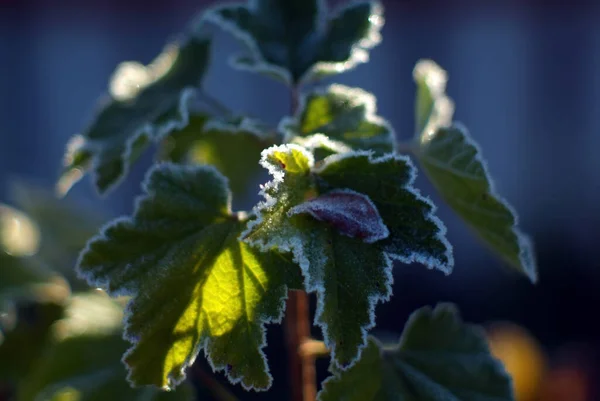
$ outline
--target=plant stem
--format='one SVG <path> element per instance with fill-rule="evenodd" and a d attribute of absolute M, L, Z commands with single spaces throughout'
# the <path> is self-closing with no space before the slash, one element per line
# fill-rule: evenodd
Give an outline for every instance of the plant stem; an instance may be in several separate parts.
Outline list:
<path fill-rule="evenodd" d="M 289 291 L 286 310 L 285 325 L 285 331 L 289 364 L 290 384 L 292 395 L 291 401 L 314 401 L 316 398 L 316 374 L 314 360 L 314 356 L 300 354 L 301 346 L 310 339 L 310 321 L 309 300 L 307 292 L 301 291 Z M 299 102 L 299 92 L 297 87 L 293 87 L 291 93 L 291 115 L 295 115 Z"/>
<path fill-rule="evenodd" d="M 287 302 L 285 327 L 289 362 L 290 384 L 292 395 L 291 401 L 314 401 L 316 398 L 316 375 L 314 363 L 314 356 L 310 355 L 302 355 L 300 351 L 302 344 L 310 338 L 310 324 L 308 294 L 303 291 L 289 291 L 289 297 Z"/>

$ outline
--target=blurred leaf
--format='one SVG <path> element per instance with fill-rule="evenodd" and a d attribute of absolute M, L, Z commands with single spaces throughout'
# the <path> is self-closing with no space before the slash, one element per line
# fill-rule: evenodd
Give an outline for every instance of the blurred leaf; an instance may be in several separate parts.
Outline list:
<path fill-rule="evenodd" d="M 331 353 L 333 362 L 343 366 L 352 364 L 359 356 L 366 342 L 366 332 L 375 325 L 374 307 L 378 302 L 388 300 L 391 294 L 392 272 L 392 259 L 407 263 L 417 262 L 449 273 L 453 263 L 450 246 L 444 236 L 445 228 L 433 214 L 434 206 L 413 188 L 414 168 L 407 157 L 389 155 L 378 158 L 366 152 L 330 156 L 315 168 L 313 155 L 298 145 L 273 146 L 265 151 L 261 163 L 274 178 L 263 187 L 261 193 L 265 199 L 254 211 L 257 218 L 250 222 L 242 238 L 265 251 L 275 248 L 283 252 L 292 251 L 304 274 L 306 291 L 318 293 L 318 303 L 315 321 L 323 330 L 324 341 Z M 359 202 L 366 213 L 355 213 Z"/>
<path fill-rule="evenodd" d="M 383 8 L 379 2 L 371 1 L 353 2 L 333 13 L 329 13 L 324 0 L 249 0 L 245 3 L 236 3 L 216 7 L 207 13 L 206 17 L 237 37 L 248 46 L 250 53 L 237 57 L 234 62 L 235 67 L 274 76 L 283 81 L 294 85 L 310 79 L 346 71 L 358 64 L 368 60 L 368 50 L 380 42 L 379 32 L 383 24 Z"/>
<path fill-rule="evenodd" d="M 60 276 L 47 269 L 32 256 L 38 251 L 40 240 L 40 234 L 38 226 L 25 214 L 11 207 L 0 204 L 0 301 L 4 299 L 35 299 L 48 301 L 65 299 L 69 292 L 68 286 Z"/>
<path fill-rule="evenodd" d="M 497 193 L 479 147 L 472 139 L 465 128 L 457 124 L 449 126 L 452 114 L 444 103 L 448 103 L 443 92 L 446 84 L 446 73 L 431 61 L 419 62 L 414 71 L 418 87 L 416 105 L 419 131 L 415 140 L 415 153 L 424 171 L 442 197 L 452 208 L 477 234 L 488 246 L 510 264 L 517 271 L 524 274 L 533 282 L 537 282 L 537 270 L 532 240 L 519 229 L 517 215 L 511 205 Z"/>
<path fill-rule="evenodd" d="M 49 340 L 51 325 L 63 316 L 64 306 L 53 302 L 37 303 L 21 305 L 16 318 L 16 326 L 9 330 L 4 330 L 4 340 L 0 345 L 0 382 L 14 389 L 19 383 L 23 381 L 33 365 L 37 362 L 44 348 Z"/>
<path fill-rule="evenodd" d="M 164 400 L 193 400 L 191 388 L 183 386 L 175 392 L 163 392 L 155 388 L 131 388 L 125 378 L 126 372 L 120 358 L 127 348 L 127 344 L 121 337 L 122 308 L 102 293 L 88 293 L 73 297 L 66 311 L 66 317 L 52 327 L 52 342 L 19 388 L 17 401 L 74 399 L 80 401 L 129 401 L 135 399 Z M 69 395 L 74 398 L 63 398 Z"/>
<path fill-rule="evenodd" d="M 394 151 L 395 139 L 391 126 L 382 118 L 376 114 L 376 101 L 374 95 L 357 88 L 352 88 L 341 85 L 331 85 L 327 89 L 310 92 L 303 100 L 296 116 L 291 119 L 285 119 L 282 123 L 281 129 L 287 133 L 288 141 L 294 136 L 309 137 L 319 133 L 327 136 L 329 140 L 344 144 L 336 149 L 336 153 L 343 153 L 352 150 L 371 150 L 377 153 L 388 153 Z"/>
<path fill-rule="evenodd" d="M 24 211 L 37 222 L 41 235 L 40 247 L 36 259 L 53 270 L 59 272 L 67 278 L 73 290 L 84 290 L 89 288 L 86 283 L 76 277 L 74 266 L 79 254 L 85 246 L 88 239 L 92 237 L 107 218 L 103 213 L 67 199 L 58 199 L 53 192 L 22 181 L 14 181 L 11 186 L 11 195 L 15 203 Z"/>
<path fill-rule="evenodd" d="M 454 306 L 440 303 L 433 311 L 428 307 L 419 309 L 409 318 L 398 346 L 385 346 L 372 337 L 358 362 L 345 372 L 333 366 L 331 370 L 334 375 L 324 381 L 322 390 L 318 397 L 318 401 L 394 401 L 398 400 L 417 401 L 492 401 L 514 400 L 510 378 L 501 365 L 490 353 L 483 333 L 478 328 L 462 322 Z"/>
<path fill-rule="evenodd" d="M 514 269 L 524 274 L 533 282 L 537 282 L 537 271 L 533 246 L 529 237 L 522 233 L 518 227 L 518 217 L 509 203 L 497 194 L 480 150 L 463 127 L 455 125 L 448 128 L 440 128 L 419 144 L 416 154 L 425 172 L 443 198 L 452 208 L 492 249 L 506 260 Z"/>
<path fill-rule="evenodd" d="M 191 116 L 189 125 L 185 128 L 175 132 L 167 138 L 161 150 L 161 159 L 176 162 L 188 162 L 206 165 L 213 165 L 228 178 L 230 187 L 236 200 L 247 198 L 251 187 L 254 194 L 255 181 L 261 171 L 259 163 L 261 151 L 269 144 L 277 140 L 266 128 L 256 121 L 248 118 L 230 118 L 226 120 L 209 119 L 207 115 L 198 114 Z"/>
<path fill-rule="evenodd" d="M 431 133 L 440 127 L 447 126 L 451 124 L 454 111 L 454 102 L 446 95 L 447 73 L 441 67 L 431 60 L 424 59 L 418 62 L 413 71 L 413 77 L 417 86 L 417 91 L 415 105 L 415 134 L 416 138 L 420 138 Z"/>
<path fill-rule="evenodd" d="M 100 235 L 90 241 L 80 260 L 79 269 L 91 285 L 106 288 L 112 294 L 129 294 L 133 296 L 128 306 L 126 336 L 134 345 L 123 358 L 129 368 L 129 379 L 136 385 L 152 384 L 161 387 L 175 387 L 185 376 L 185 370 L 203 349 L 214 370 L 223 370 L 232 383 L 240 382 L 245 388 L 266 389 L 272 384 L 263 349 L 265 345 L 265 323 L 281 320 L 288 286 L 297 289 L 301 282 L 299 269 L 277 253 L 256 251 L 238 239 L 245 225 L 230 208 L 231 195 L 227 187 L 227 180 L 214 167 L 174 165 L 166 163 L 153 167 L 143 185 L 145 194 L 139 199 L 133 217 L 119 219 L 104 228 Z"/>
<path fill-rule="evenodd" d="M 100 194 L 104 194 L 119 183 L 126 174 L 130 164 L 138 158 L 150 142 L 158 141 L 175 129 L 181 129 L 187 125 L 190 102 L 194 97 L 208 66 L 210 40 L 191 36 L 179 43 L 169 45 L 148 67 L 135 62 L 122 63 L 117 69 L 112 78 L 109 98 L 105 99 L 91 124 L 84 132 L 71 140 L 66 153 L 63 171 L 57 185 L 58 193 L 64 194 L 78 181 L 87 170 L 93 169 L 95 177 L 95 184 Z"/>

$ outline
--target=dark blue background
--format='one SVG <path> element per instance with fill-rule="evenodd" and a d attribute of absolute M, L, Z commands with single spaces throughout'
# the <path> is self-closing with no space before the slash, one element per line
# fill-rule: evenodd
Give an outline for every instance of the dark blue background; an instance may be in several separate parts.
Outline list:
<path fill-rule="evenodd" d="M 481 323 L 501 319 L 523 324 L 550 350 L 565 344 L 587 344 L 595 355 L 599 355 L 600 330 L 595 321 L 600 303 L 600 263 L 598 258 L 600 205 L 600 6 L 565 1 L 550 6 L 540 1 L 387 1 L 383 42 L 371 52 L 371 62 L 337 78 L 338 82 L 361 87 L 377 95 L 380 114 L 391 121 L 399 138 L 408 138 L 412 132 L 414 88 L 411 69 L 420 57 L 432 58 L 449 71 L 448 92 L 457 104 L 456 119 L 464 123 L 481 146 L 499 190 L 519 211 L 523 228 L 536 240 L 541 280 L 536 287 L 502 269 L 500 264 L 441 202 L 437 202 L 455 248 L 456 272 L 449 278 L 418 266 L 396 266 L 393 301 L 378 307 L 377 329 L 399 333 L 409 312 L 426 303 L 457 301 L 466 319 Z M 171 35 L 177 33 L 193 14 L 212 2 L 187 0 L 46 2 L 0 0 L 0 183 L 16 175 L 52 187 L 57 176 L 66 141 L 89 120 L 97 97 L 106 90 L 107 82 L 116 65 L 123 60 L 151 61 Z M 246 111 L 274 124 L 289 109 L 285 87 L 256 75 L 235 71 L 227 66 L 228 56 L 241 48 L 232 38 L 216 30 L 215 59 L 206 81 L 206 88 L 234 110 Z M 127 180 L 104 201 L 95 196 L 88 177 L 68 196 L 89 201 L 115 215 L 131 212 L 133 197 L 150 161 L 150 156 L 135 167 Z M 272 396 L 282 396 L 286 385 L 279 330 L 272 327 L 271 362 L 276 380 Z M 420 178 L 421 190 L 438 200 L 429 183 Z M 0 200 L 6 200 L 6 186 L 0 185 Z"/>

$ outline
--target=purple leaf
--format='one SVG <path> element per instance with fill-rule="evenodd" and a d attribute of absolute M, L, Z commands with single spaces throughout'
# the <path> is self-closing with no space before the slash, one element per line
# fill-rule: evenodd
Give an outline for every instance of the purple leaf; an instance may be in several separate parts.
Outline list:
<path fill-rule="evenodd" d="M 378 210 L 368 196 L 348 189 L 342 190 L 335 190 L 305 202 L 290 209 L 287 216 L 302 214 L 310 214 L 313 218 L 326 223 L 334 227 L 337 231 L 346 236 L 361 239 L 367 243 L 372 243 L 385 238 L 389 236 L 389 231 L 379 214 Z"/>

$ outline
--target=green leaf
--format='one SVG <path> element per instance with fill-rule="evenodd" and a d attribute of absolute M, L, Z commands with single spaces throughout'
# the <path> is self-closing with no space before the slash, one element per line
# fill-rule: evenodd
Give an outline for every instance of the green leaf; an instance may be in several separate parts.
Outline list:
<path fill-rule="evenodd" d="M 248 197 L 250 188 L 255 195 L 255 182 L 261 170 L 259 163 L 261 151 L 270 144 L 281 139 L 268 132 L 259 122 L 248 118 L 210 119 L 203 115 L 191 115 L 190 124 L 182 130 L 175 132 L 167 138 L 163 148 L 162 159 L 181 163 L 186 162 L 215 166 L 218 170 L 228 178 L 234 199 L 244 199 Z"/>
<path fill-rule="evenodd" d="M 533 282 L 537 282 L 537 270 L 532 240 L 519 230 L 517 214 L 508 202 L 498 195 L 478 145 L 472 140 L 465 128 L 459 125 L 446 128 L 440 128 L 420 143 L 416 154 L 424 170 L 443 198 L 452 208 L 477 234 L 487 245 L 518 271 L 524 274 Z"/>
<path fill-rule="evenodd" d="M 380 30 L 383 25 L 383 7 L 379 2 L 373 1 L 353 2 L 334 13 L 329 13 L 324 0 L 249 0 L 245 3 L 237 3 L 217 7 L 209 11 L 205 17 L 232 33 L 248 46 L 250 54 L 245 54 L 234 59 L 234 67 L 257 72 L 276 77 L 285 82 L 294 85 L 316 78 L 349 70 L 359 63 L 368 62 L 368 50 L 380 42 Z"/>
<path fill-rule="evenodd" d="M 1 331 L 4 335 L 4 341 L 0 343 L 0 388 L 4 383 L 12 389 L 25 380 L 30 370 L 38 361 L 50 337 L 52 324 L 62 317 L 64 312 L 64 305 L 52 302 L 25 304 L 25 308 L 18 308 L 14 326 L 8 329 L 2 325 Z M 28 313 L 23 313 L 25 309 Z"/>
<path fill-rule="evenodd" d="M 432 311 L 429 307 L 422 308 L 414 313 L 407 323 L 398 346 L 385 346 L 372 337 L 358 362 L 345 372 L 332 366 L 332 376 L 324 381 L 322 390 L 318 396 L 318 401 L 394 401 L 398 400 L 415 401 L 514 401 L 511 379 L 504 369 L 501 363 L 492 356 L 483 333 L 479 328 L 462 322 L 454 306 L 447 304 L 440 304 Z"/>
<path fill-rule="evenodd" d="M 443 69 L 434 62 L 430 60 L 420 60 L 416 65 L 413 71 L 413 77 L 416 83 L 417 87 L 415 110 L 415 136 L 420 137 L 428 134 L 440 127 L 449 125 L 452 121 L 454 110 L 454 104 L 452 100 L 446 96 L 447 74 Z"/>
<path fill-rule="evenodd" d="M 532 240 L 519 229 L 517 215 L 511 205 L 497 193 L 480 148 L 461 124 L 450 125 L 452 114 L 451 102 L 445 97 L 446 72 L 429 60 L 419 63 L 414 70 L 418 88 L 416 106 L 418 120 L 427 121 L 417 126 L 423 128 L 415 139 L 415 153 L 424 171 L 443 198 L 452 208 L 477 234 L 486 244 L 516 270 L 524 274 L 533 282 L 537 282 L 537 270 Z"/>
<path fill-rule="evenodd" d="M 92 122 L 83 132 L 72 139 L 67 148 L 63 171 L 57 185 L 57 191 L 61 194 L 65 194 L 75 182 L 79 180 L 87 170 L 92 169 L 95 177 L 95 184 L 100 194 L 104 194 L 117 185 L 126 174 L 131 163 L 135 161 L 151 142 L 159 141 L 174 129 L 181 129 L 188 124 L 188 109 L 206 71 L 209 61 L 210 40 L 191 36 L 179 43 L 169 45 L 148 67 L 135 62 L 122 63 L 115 72 L 111 81 L 110 96 L 101 103 L 100 108 Z"/>
<path fill-rule="evenodd" d="M 322 328 L 325 342 L 332 355 L 333 361 L 342 366 L 350 365 L 358 358 L 365 343 L 367 330 L 375 325 L 374 307 L 377 302 L 388 299 L 391 294 L 392 272 L 392 259 L 407 263 L 417 262 L 449 273 L 453 263 L 450 246 L 444 236 L 445 229 L 442 223 L 433 216 L 434 206 L 412 186 L 416 173 L 409 159 L 398 155 L 376 157 L 370 152 L 356 152 L 328 157 L 317 167 L 311 154 L 299 146 L 292 144 L 272 147 L 263 152 L 262 164 L 274 178 L 260 191 L 266 200 L 255 209 L 256 218 L 250 222 L 242 238 L 262 250 L 276 248 L 283 252 L 292 252 L 304 273 L 306 291 L 318 293 L 318 302 L 315 323 Z M 357 197 L 369 213 L 353 213 L 352 218 L 338 217 L 352 212 Z M 327 202 L 327 212 L 314 218 L 315 202 L 322 206 Z M 339 194 L 352 194 L 351 200 L 343 200 Z M 389 231 L 388 235 L 383 235 L 382 227 Z M 377 233 L 373 239 L 369 233 Z"/>
<path fill-rule="evenodd" d="M 133 296 L 127 308 L 125 336 L 134 345 L 123 358 L 129 369 L 129 380 L 135 385 L 150 384 L 164 388 L 173 387 L 183 380 L 185 372 L 202 348 L 214 370 L 224 370 L 231 382 L 240 382 L 244 388 L 267 389 L 272 381 L 262 349 L 266 343 L 264 323 L 281 321 L 288 287 L 297 288 L 301 285 L 299 269 L 277 252 L 260 253 L 237 239 L 246 225 L 230 208 L 231 197 L 226 178 L 211 166 L 180 166 L 166 163 L 153 168 L 144 183 L 145 195 L 138 200 L 134 217 L 114 221 L 103 230 L 100 236 L 92 239 L 82 254 L 78 266 L 79 272 L 93 286 L 106 288 L 112 295 L 127 294 Z"/>
<path fill-rule="evenodd" d="M 308 94 L 302 101 L 297 114 L 294 118 L 282 120 L 281 130 L 287 134 L 287 141 L 292 141 L 294 136 L 309 137 L 319 133 L 327 136 L 331 140 L 348 146 L 338 146 L 337 153 L 344 153 L 349 148 L 355 150 L 372 150 L 378 153 L 386 153 L 393 152 L 395 147 L 395 136 L 391 127 L 385 120 L 376 114 L 376 100 L 373 95 L 361 89 L 334 84 L 323 90 L 317 90 Z"/>
<path fill-rule="evenodd" d="M 55 274 L 32 256 L 38 252 L 40 241 L 40 233 L 38 225 L 24 213 L 6 205 L 0 204 L 0 301 L 22 299 L 54 301 L 59 301 L 68 296 L 69 290 L 68 286 L 62 278 Z"/>
<path fill-rule="evenodd" d="M 88 285 L 77 279 L 73 267 L 82 248 L 84 248 L 87 240 L 95 234 L 106 218 L 104 214 L 95 209 L 68 199 L 60 199 L 51 191 L 23 181 L 13 181 L 10 187 L 10 194 L 14 203 L 36 221 L 41 235 L 39 250 L 35 256 L 36 260 L 66 277 L 74 290 L 88 289 Z"/>
<path fill-rule="evenodd" d="M 94 293 L 74 296 L 66 310 L 66 317 L 53 326 L 51 343 L 35 365 L 30 373 L 21 383 L 17 396 L 17 401 L 32 401 L 42 399 L 62 400 L 68 395 L 78 401 L 99 401 L 103 400 L 128 401 L 134 399 L 165 400 L 193 400 L 193 394 L 190 386 L 183 386 L 175 392 L 165 393 L 154 388 L 132 389 L 125 379 L 126 372 L 120 360 L 127 347 L 127 343 L 121 338 L 122 309 L 105 295 Z"/>

